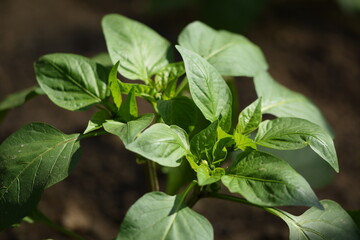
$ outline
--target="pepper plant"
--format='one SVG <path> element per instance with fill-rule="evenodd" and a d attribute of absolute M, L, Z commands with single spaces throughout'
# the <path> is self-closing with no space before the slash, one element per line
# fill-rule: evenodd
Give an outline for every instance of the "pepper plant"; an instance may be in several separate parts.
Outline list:
<path fill-rule="evenodd" d="M 118 136 L 125 148 L 136 154 L 138 163 L 146 166 L 151 190 L 135 202 L 128 211 L 121 225 L 116 239 L 214 239 L 213 228 L 207 219 L 192 209 L 197 202 L 204 198 L 216 198 L 260 208 L 284 220 L 290 231 L 290 239 L 360 239 L 360 233 L 354 221 L 340 205 L 330 200 L 318 200 L 310 185 L 288 162 L 268 153 L 267 149 L 294 150 L 309 147 L 338 173 L 339 167 L 331 132 L 317 107 L 301 94 L 288 89 L 274 80 L 268 72 L 268 65 L 260 49 L 243 36 L 222 30 L 218 31 L 200 22 L 190 23 L 179 35 L 176 49 L 183 61 L 174 62 L 172 56 L 176 53 L 167 40 L 143 24 L 120 15 L 110 14 L 103 18 L 102 25 L 111 62 L 90 59 L 79 55 L 63 53 L 50 54 L 40 57 L 34 65 L 38 86 L 9 96 L 0 105 L 1 117 L 10 109 L 20 105 L 32 97 L 41 94 L 46 94 L 53 103 L 62 108 L 72 111 L 83 111 L 95 106 L 97 110 L 82 133 L 66 134 L 46 123 L 30 123 L 12 134 L 0 146 L 0 229 L 4 229 L 24 221 L 39 221 L 54 226 L 47 217 L 36 208 L 44 190 L 65 179 L 78 163 L 80 144 L 83 139 L 99 135 L 112 134 Z M 258 98 L 237 115 L 234 100 L 235 91 L 228 86 L 238 75 L 253 78 Z M 306 206 L 310 208 L 299 217 L 279 209 L 278 206 Z M 151 104 L 153 112 L 139 115 L 136 98 L 143 98 Z M 166 189 L 160 191 L 157 176 L 160 167 L 168 176 Z M 57 226 L 64 233 L 76 239 L 84 239 L 78 235 Z M 263 113 L 274 117 L 262 120 Z"/>

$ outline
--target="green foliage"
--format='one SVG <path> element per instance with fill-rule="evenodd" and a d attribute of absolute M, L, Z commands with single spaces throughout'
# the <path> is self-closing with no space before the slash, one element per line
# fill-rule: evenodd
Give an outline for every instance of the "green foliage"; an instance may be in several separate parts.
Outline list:
<path fill-rule="evenodd" d="M 191 23 L 180 33 L 178 50 L 184 62 L 171 62 L 168 57 L 169 42 L 145 25 L 120 15 L 111 14 L 104 17 L 102 24 L 112 65 L 107 55 L 102 54 L 92 60 L 78 55 L 58 53 L 43 56 L 35 64 L 36 78 L 41 88 L 31 88 L 10 96 L 0 103 L 0 115 L 23 104 L 27 100 L 43 92 L 58 106 L 72 111 L 85 110 L 96 104 L 97 110 L 84 128 L 84 133 L 67 135 L 46 124 L 34 123 L 25 126 L 8 137 L 0 146 L 0 230 L 18 224 L 23 218 L 29 222 L 40 222 L 54 227 L 70 237 L 80 239 L 78 235 L 55 225 L 36 209 L 38 203 L 44 190 L 67 177 L 77 162 L 81 139 L 104 134 L 117 135 L 127 150 L 134 152 L 139 163 L 146 163 L 148 179 L 152 192 L 145 194 L 128 210 L 116 239 L 214 239 L 212 225 L 202 216 L 191 209 L 195 203 L 203 198 L 212 197 L 251 205 L 267 211 L 283 219 L 290 227 L 290 239 L 359 239 L 359 230 L 349 215 L 337 204 L 328 200 L 319 201 L 309 184 L 301 174 L 311 181 L 314 175 L 323 176 L 313 170 L 322 171 L 323 167 L 318 168 L 319 162 L 330 165 L 335 171 L 339 170 L 335 147 L 327 124 L 320 112 L 307 98 L 277 83 L 267 72 L 268 66 L 260 49 L 243 36 L 221 30 L 217 31 L 200 22 Z M 233 94 L 223 76 L 244 76 L 253 77 L 258 99 L 240 112 L 237 123 L 232 124 L 232 117 L 237 115 L 233 107 Z M 302 216 L 294 216 L 272 206 L 311 206 Z M 153 113 L 138 114 L 137 98 L 143 98 L 153 106 Z M 168 180 L 166 187 L 167 193 L 160 192 L 157 176 L 157 167 L 161 167 Z M 306 153 L 280 155 L 278 150 L 295 150 L 307 147 Z M 133 80 L 142 80 L 142 83 L 125 83 L 118 78 L 118 72 L 123 77 Z M 262 121 L 263 113 L 275 114 L 275 119 Z M 235 195 L 231 196 L 218 192 L 225 187 Z M 325 161 L 320 161 L 309 154 L 310 150 Z M 358 213 L 350 212 L 358 224 Z M 259 150 L 274 151 L 275 156 Z M 295 166 L 294 161 L 304 164 Z"/>
<path fill-rule="evenodd" d="M 161 192 L 152 192 L 146 194 L 142 197 L 130 208 L 121 225 L 119 234 L 116 239 L 137 239 L 141 240 L 152 239 L 205 239 L 213 239 L 213 230 L 211 225 L 206 218 L 200 215 L 187 206 L 182 195 L 170 196 Z"/>
<path fill-rule="evenodd" d="M 35 208 L 39 200 L 44 189 L 49 187 L 67 177 L 77 162 L 79 157 L 77 153 L 79 148 L 78 134 L 66 135 L 62 133 L 58 130 L 48 125 L 40 123 L 32 123 L 21 128 L 6 139 L 0 146 L 0 187 L 0 207 L 1 211 L 0 226 L 0 230 L 17 223 Z"/>

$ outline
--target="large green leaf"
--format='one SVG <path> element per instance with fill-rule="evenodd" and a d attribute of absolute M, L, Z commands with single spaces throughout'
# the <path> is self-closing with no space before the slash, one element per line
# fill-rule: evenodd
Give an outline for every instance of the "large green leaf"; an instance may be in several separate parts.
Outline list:
<path fill-rule="evenodd" d="M 360 232 L 356 225 L 344 209 L 338 204 L 330 200 L 322 200 L 321 203 L 325 210 L 321 210 L 316 208 L 311 208 L 301 215 L 299 216 L 295 216 L 280 210 L 275 210 L 274 214 L 275 214 L 282 218 L 287 224 L 290 230 L 290 240 L 340 240 L 344 239 L 349 240 L 356 240 L 360 239 Z"/>
<path fill-rule="evenodd" d="M 292 205 L 315 206 L 321 209 L 321 206 L 317 198 L 309 185 L 304 178 L 300 175 L 286 162 L 267 153 L 254 150 L 248 150 L 238 155 L 235 162 L 231 165 L 222 179 L 223 184 L 232 192 L 241 194 L 249 201 L 255 204 L 263 206 L 277 206 Z"/>
<path fill-rule="evenodd" d="M 185 131 L 179 127 L 175 125 L 169 126 L 162 123 L 158 123 L 153 125 L 147 129 L 133 142 L 126 146 L 127 149 L 143 156 L 158 163 L 163 166 L 174 167 L 179 166 L 180 162 L 179 160 L 189 152 L 189 148 L 188 137 Z"/>
<path fill-rule="evenodd" d="M 38 95 L 44 94 L 44 93 L 40 87 L 34 86 L 35 87 L 28 88 L 15 93 L 9 95 L 4 99 L 0 102 L 0 121 L 4 118 L 7 112 L 8 111 L 14 108 L 18 107 L 22 105 L 27 101 Z"/>
<path fill-rule="evenodd" d="M 122 224 L 121 223 L 120 231 L 116 239 L 119 240 L 126 240 L 130 239 L 143 240 L 155 239 L 168 240 L 182 239 L 201 240 L 209 240 L 213 239 L 213 228 L 206 218 L 200 215 L 187 206 L 185 206 L 181 196 L 170 196 L 160 192 L 152 192 L 146 194 L 142 197 L 131 207 L 126 215 Z"/>
<path fill-rule="evenodd" d="M 264 57 L 260 49 L 243 36 L 225 31 L 217 31 L 202 23 L 197 21 L 190 24 L 183 30 L 179 36 L 178 41 L 180 45 L 185 47 L 190 50 L 197 53 L 204 58 L 216 68 L 222 75 L 231 76 L 247 76 L 251 77 L 262 71 L 266 71 L 268 66 Z"/>
<path fill-rule="evenodd" d="M 272 114 L 278 117 L 293 117 L 302 118 L 308 120 L 317 124 L 326 129 L 330 129 L 329 128 L 328 124 L 319 110 L 311 101 L 301 94 L 290 90 L 277 82 L 267 72 L 263 72 L 256 75 L 254 79 L 255 86 L 258 97 L 262 97 L 262 113 L 267 113 Z"/>
<path fill-rule="evenodd" d="M 78 160 L 78 151 L 80 146 L 78 141 L 77 141 L 79 134 L 65 135 L 58 130 L 48 125 L 40 123 L 31 123 L 21 128 L 6 139 L 0 146 L 0 229 L 8 227 L 12 224 L 19 222 L 25 216 L 30 213 L 37 204 L 44 189 L 66 178 L 70 173 Z"/>
<path fill-rule="evenodd" d="M 225 121 L 231 121 L 231 115 L 232 107 L 231 109 L 232 99 L 231 92 L 227 84 L 216 69 L 204 59 L 197 54 L 180 46 L 176 46 L 184 61 L 186 72 L 188 78 L 191 95 L 195 103 L 204 115 L 209 121 L 214 122 L 222 116 Z M 231 125 L 227 122 L 227 128 Z"/>
<path fill-rule="evenodd" d="M 338 172 L 339 168 L 335 149 L 333 141 L 330 135 L 322 128 L 316 124 L 306 120 L 298 118 L 276 118 L 278 119 L 264 121 L 260 124 L 258 132 L 254 140 L 259 144 L 267 147 L 284 150 L 294 150 L 309 146 L 326 161 Z"/>
<path fill-rule="evenodd" d="M 108 70 L 101 65 L 97 64 L 86 57 L 70 54 L 57 53 L 43 56 L 35 63 L 35 70 L 38 83 L 51 100 L 57 105 L 68 110 L 82 110 L 94 104 L 102 102 L 107 96 L 107 86 Z"/>
<path fill-rule="evenodd" d="M 103 124 L 104 129 L 108 132 L 117 136 L 121 139 L 125 146 L 129 144 L 134 141 L 137 135 L 143 130 L 150 125 L 153 120 L 154 116 L 153 114 L 145 114 L 134 120 L 130 121 L 126 123 L 113 120 L 108 120 L 104 123 Z"/>
<path fill-rule="evenodd" d="M 116 14 L 110 14 L 103 17 L 102 24 L 108 50 L 113 63 L 120 61 L 119 70 L 120 74 L 129 79 L 138 79 L 148 81 L 152 75 L 153 75 L 163 68 L 168 63 L 167 54 L 170 44 L 169 42 L 154 31 L 141 23 L 123 16 Z"/>

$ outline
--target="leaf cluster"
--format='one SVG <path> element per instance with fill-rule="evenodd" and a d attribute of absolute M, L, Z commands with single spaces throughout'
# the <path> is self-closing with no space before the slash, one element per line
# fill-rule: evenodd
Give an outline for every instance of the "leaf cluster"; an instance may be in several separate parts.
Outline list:
<path fill-rule="evenodd" d="M 328 200 L 319 201 L 307 180 L 286 161 L 269 153 L 266 149 L 295 150 L 310 147 L 318 157 L 314 160 L 325 162 L 338 173 L 339 167 L 331 131 L 317 107 L 303 95 L 287 88 L 274 80 L 268 72 L 268 65 L 259 47 L 243 36 L 222 30 L 215 30 L 200 22 L 194 22 L 185 27 L 178 37 L 177 51 L 182 57 L 182 62 L 174 62 L 172 58 L 175 52 L 168 41 L 153 30 L 139 22 L 117 14 L 110 14 L 103 18 L 102 25 L 111 62 L 90 59 L 79 55 L 59 53 L 42 56 L 34 65 L 38 86 L 9 97 L 0 104 L 0 114 L 20 105 L 33 95 L 45 93 L 54 104 L 71 111 L 84 111 L 96 105 L 97 110 L 82 133 L 67 135 L 49 125 L 41 123 L 32 123 L 21 128 L 6 139 L 0 146 L 0 230 L 17 223 L 34 212 L 44 190 L 67 177 L 79 160 L 80 143 L 82 139 L 103 134 L 117 135 L 126 149 L 137 154 L 138 162 L 146 162 L 150 167 L 149 181 L 153 182 L 153 191 L 146 194 L 131 207 L 125 217 L 116 239 L 213 239 L 213 228 L 206 218 L 192 210 L 193 205 L 202 198 L 210 197 L 233 201 L 261 208 L 283 219 L 289 226 L 291 239 L 360 239 L 359 230 L 349 215 L 335 202 Z M 227 81 L 235 81 L 237 76 L 245 76 L 253 79 L 258 98 L 238 114 L 233 110 L 233 94 Z M 306 206 L 311 208 L 299 217 L 274 208 L 278 206 Z M 157 186 L 156 166 L 168 174 L 167 193 L 161 192 Z M 143 98 L 153 106 L 154 112 L 139 115 L 136 98 Z M 263 121 L 263 114 L 271 114 L 275 119 Z M 221 189 L 225 189 L 235 195 L 225 195 Z"/>

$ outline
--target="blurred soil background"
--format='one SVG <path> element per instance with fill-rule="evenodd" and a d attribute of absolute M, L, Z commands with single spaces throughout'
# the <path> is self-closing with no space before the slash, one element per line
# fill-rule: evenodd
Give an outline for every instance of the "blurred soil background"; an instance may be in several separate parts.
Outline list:
<path fill-rule="evenodd" d="M 347 209 L 360 209 L 360 106 L 360 16 L 354 7 L 344 5 L 352 1 L 341 0 L 343 8 L 337 2 L 329 0 L 225 0 L 221 1 L 209 0 L 131 0 L 127 1 L 113 0 L 0 0 L 0 101 L 7 95 L 36 84 L 32 63 L 43 54 L 58 52 L 75 53 L 90 57 L 106 50 L 100 24 L 102 16 L 108 13 L 119 13 L 143 22 L 154 29 L 175 44 L 177 36 L 185 25 L 194 20 L 201 20 L 213 27 L 242 33 L 262 48 L 270 67 L 270 71 L 275 79 L 289 88 L 304 94 L 320 107 L 336 134 L 336 144 L 340 165 L 340 173 L 335 176 L 331 184 L 315 191 L 320 199 L 333 199 Z M 143 168 L 135 163 L 133 154 L 125 151 L 117 138 L 104 136 L 82 141 L 83 155 L 78 166 L 69 178 L 45 191 L 39 206 L 50 218 L 89 239 L 112 239 L 116 234 L 127 209 L 147 191 Z M 194 208 L 213 222 L 216 240 L 275 240 L 288 239 L 288 231 L 285 223 L 270 214 L 251 207 L 214 200 L 201 200 Z M 41 96 L 10 112 L 0 126 L 0 137 L 1 141 L 23 125 L 35 121 L 48 123 L 66 133 L 83 132 L 92 112 L 69 112 L 56 107 L 45 96 Z M 0 240 L 37 240 L 50 238 L 60 240 L 68 238 L 42 225 L 24 224 L 18 228 L 0 232 Z M 239 105 L 239 111 L 255 99 L 255 93 L 251 79 L 240 78 L 237 82 Z"/>

